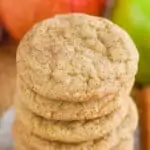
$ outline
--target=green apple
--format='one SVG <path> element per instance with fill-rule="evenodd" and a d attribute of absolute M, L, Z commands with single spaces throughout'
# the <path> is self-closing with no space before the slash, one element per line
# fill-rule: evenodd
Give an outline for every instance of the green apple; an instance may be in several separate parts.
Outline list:
<path fill-rule="evenodd" d="M 116 4 L 112 12 L 110 17 L 112 21 L 119 25 L 123 28 L 130 34 L 134 41 L 139 51 L 140 56 L 139 69 L 136 79 L 137 83 L 144 84 L 142 85 L 149 84 L 150 84 L 150 0 L 117 0 Z"/>

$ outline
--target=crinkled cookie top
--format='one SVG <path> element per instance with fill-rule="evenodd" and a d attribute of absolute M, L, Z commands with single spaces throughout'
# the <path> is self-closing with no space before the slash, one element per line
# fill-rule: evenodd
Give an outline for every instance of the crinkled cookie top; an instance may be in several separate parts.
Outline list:
<path fill-rule="evenodd" d="M 122 87 L 134 77 L 137 71 L 138 55 L 136 48 L 134 44 L 126 32 L 119 27 L 108 20 L 103 18 L 91 16 L 83 14 L 68 14 L 66 15 L 58 15 L 51 19 L 44 20 L 36 25 L 25 35 L 18 48 L 17 58 L 18 74 L 22 79 L 25 82 L 36 92 L 48 98 L 59 100 L 59 99 L 69 101 L 85 101 L 93 99 L 98 99 L 110 93 L 114 90 L 114 92 L 118 90 Z"/>

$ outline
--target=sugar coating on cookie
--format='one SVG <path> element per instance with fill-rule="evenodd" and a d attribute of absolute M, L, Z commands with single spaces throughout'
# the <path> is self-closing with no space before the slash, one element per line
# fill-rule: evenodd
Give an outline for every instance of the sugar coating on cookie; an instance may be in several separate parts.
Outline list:
<path fill-rule="evenodd" d="M 109 21 L 103 18 L 75 13 L 77 14 L 58 15 L 51 19 L 45 20 L 34 26 L 25 36 L 20 43 L 17 54 L 17 68 L 18 74 L 26 84 L 36 92 L 48 98 L 55 100 L 59 100 L 77 102 L 103 98 L 105 96 L 111 93 L 121 91 L 126 83 L 134 80 L 134 77 L 137 71 L 138 55 L 136 48 L 134 44 L 126 32 L 116 25 Z"/>

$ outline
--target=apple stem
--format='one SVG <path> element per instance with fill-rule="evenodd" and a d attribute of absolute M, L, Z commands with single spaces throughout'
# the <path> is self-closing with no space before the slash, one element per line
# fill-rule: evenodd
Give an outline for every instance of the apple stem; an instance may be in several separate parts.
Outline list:
<path fill-rule="evenodd" d="M 106 0 L 106 6 L 104 14 L 104 17 L 109 18 L 110 18 L 112 10 L 114 9 L 115 5 L 117 0 Z"/>

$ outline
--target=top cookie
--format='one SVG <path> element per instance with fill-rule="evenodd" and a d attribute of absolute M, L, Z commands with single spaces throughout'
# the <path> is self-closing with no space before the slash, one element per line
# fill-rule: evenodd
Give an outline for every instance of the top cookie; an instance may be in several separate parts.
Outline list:
<path fill-rule="evenodd" d="M 124 90 L 124 86 L 128 82 L 133 81 L 137 71 L 138 55 L 136 48 L 134 44 L 126 32 L 116 25 L 109 21 L 103 18 L 91 16 L 83 14 L 69 14 L 65 15 L 59 15 L 47 20 L 41 22 L 36 25 L 25 35 L 18 48 L 17 59 L 17 68 L 18 74 L 27 85 L 39 94 L 52 100 L 59 100 L 77 102 L 103 98 L 105 96 L 120 91 Z"/>

